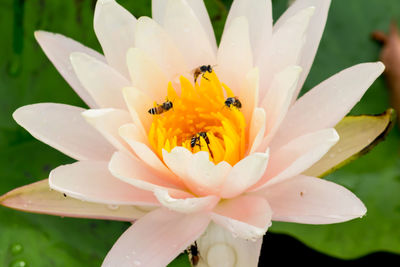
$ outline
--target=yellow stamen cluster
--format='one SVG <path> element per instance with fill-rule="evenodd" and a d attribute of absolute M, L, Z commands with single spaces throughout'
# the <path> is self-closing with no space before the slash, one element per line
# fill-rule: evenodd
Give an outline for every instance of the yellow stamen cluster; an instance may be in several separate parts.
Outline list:
<path fill-rule="evenodd" d="M 232 91 L 225 85 L 220 82 L 216 74 L 214 72 L 205 74 L 200 83 L 198 81 L 194 87 L 189 80 L 182 76 L 180 77 L 181 88 L 181 92 L 179 96 L 170 83 L 168 89 L 167 100 L 173 102 L 173 108 L 158 115 L 148 115 L 153 117 L 153 121 L 148 136 L 149 142 L 160 158 L 162 159 L 162 149 L 169 151 L 176 146 L 182 146 L 195 153 L 201 150 L 209 152 L 210 158 L 214 163 L 225 161 L 233 165 L 240 160 L 244 156 L 246 143 L 245 132 L 245 120 L 241 111 L 235 107 L 227 107 L 224 103 L 227 97 L 234 97 Z M 208 140 L 198 135 L 203 131 L 207 134 Z M 196 138 L 196 144 L 193 146 L 192 138 Z"/>

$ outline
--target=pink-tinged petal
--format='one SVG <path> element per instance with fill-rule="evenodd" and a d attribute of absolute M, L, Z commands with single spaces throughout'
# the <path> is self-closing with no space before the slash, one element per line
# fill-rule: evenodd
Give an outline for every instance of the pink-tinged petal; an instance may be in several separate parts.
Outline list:
<path fill-rule="evenodd" d="M 245 239 L 255 240 L 262 237 L 266 232 L 271 223 L 272 212 L 269 204 L 263 197 L 244 195 L 236 198 L 220 202 L 214 209 L 214 211 L 211 215 L 213 221 L 231 231 L 234 236 Z"/>
<path fill-rule="evenodd" d="M 178 213 L 164 209 L 158 209 L 149 213 L 134 223 L 117 241 L 107 255 L 103 263 L 102 267 L 127 266 L 135 266 L 162 267 L 166 266 L 192 243 L 203 233 L 210 221 L 209 215 L 203 214 L 186 214 Z"/>
<path fill-rule="evenodd" d="M 250 40 L 254 58 L 256 58 L 259 54 L 267 45 L 270 40 L 272 32 L 272 8 L 270 0 L 234 0 L 229 12 L 225 26 L 224 32 L 231 26 L 235 18 L 243 16 L 248 20 L 249 24 Z"/>
<path fill-rule="evenodd" d="M 129 77 L 126 62 L 126 54 L 129 48 L 134 46 L 134 42 L 136 22 L 136 18 L 114 0 L 99 0 L 96 5 L 94 19 L 94 29 L 97 37 L 102 47 L 103 51 L 108 63 L 126 77 Z"/>
<path fill-rule="evenodd" d="M 17 123 L 23 127 L 37 139 L 57 149 L 63 153 L 77 160 L 108 160 L 116 149 L 96 130 L 83 119 L 81 115 L 84 109 L 72 106 L 61 104 L 45 103 L 24 106 L 18 109 L 13 113 L 13 117 Z"/>
<path fill-rule="evenodd" d="M 217 49 L 217 45 L 213 27 L 205 5 L 203 0 L 186 0 L 186 1 L 196 15 L 197 18 L 201 24 L 207 35 L 213 49 L 216 54 Z"/>
<path fill-rule="evenodd" d="M 108 109 L 94 109 L 83 111 L 82 115 L 86 120 L 89 123 L 101 133 L 116 149 L 120 150 L 129 151 L 129 146 L 125 142 L 120 136 L 118 130 L 121 126 L 132 121 L 130 114 L 127 111 L 123 110 L 107 108 Z"/>
<path fill-rule="evenodd" d="M 114 205 L 145 205 L 158 206 L 159 204 L 157 200 L 151 192 L 142 190 L 127 184 L 112 176 L 108 169 L 108 162 L 96 161 L 82 161 L 71 164 L 60 166 L 51 171 L 49 178 L 49 186 L 53 189 L 66 194 L 66 195 L 80 200 L 98 203 Z"/>
<path fill-rule="evenodd" d="M 183 186 L 183 184 L 178 177 L 173 174 L 164 164 L 160 159 L 151 149 L 148 145 L 147 138 L 143 138 L 136 126 L 133 124 L 127 124 L 120 127 L 119 132 L 120 136 L 128 143 L 139 159 L 140 159 L 145 163 L 152 168 L 156 170 L 164 176 L 171 182 L 181 187 Z"/>
<path fill-rule="evenodd" d="M 311 224 L 325 224 L 343 222 L 365 215 L 367 209 L 362 202 L 351 192 L 342 186 L 329 181 L 318 178 L 301 175 L 291 179 L 271 186 L 266 188 L 260 193 L 267 199 L 270 204 L 273 211 L 273 220 Z"/>
<path fill-rule="evenodd" d="M 204 151 L 201 151 L 194 154 L 192 154 L 190 159 L 186 166 L 186 171 L 187 175 L 184 177 L 183 181 L 189 189 L 197 195 L 204 196 L 214 194 L 218 194 L 228 174 L 232 168 L 227 162 L 223 161 L 217 164 L 211 163 L 209 153 Z"/>
<path fill-rule="evenodd" d="M 300 77 L 298 85 L 296 90 L 294 94 L 293 101 L 296 99 L 303 85 L 305 80 L 308 75 L 316 54 L 326 22 L 329 8 L 331 0 L 296 0 L 286 11 L 279 19 L 276 23 L 273 28 L 274 32 L 279 30 L 291 17 L 299 11 L 303 9 L 311 6 L 315 7 L 315 12 L 311 19 L 308 27 L 305 33 L 305 41 L 302 52 L 299 59 L 299 65 L 302 67 L 303 71 Z"/>
<path fill-rule="evenodd" d="M 325 155 L 333 145 L 337 143 L 339 139 L 339 136 L 334 128 L 328 128 L 330 129 L 325 129 L 296 138 L 276 151 L 272 150 L 270 160 L 269 166 L 262 179 L 251 189 L 254 191 L 295 176 L 306 170 Z"/>
<path fill-rule="evenodd" d="M 220 195 L 223 198 L 232 198 L 240 194 L 250 187 L 257 183 L 263 175 L 267 167 L 269 158 L 269 150 L 265 153 L 254 153 L 246 157 L 237 163 L 232 169 L 226 178 L 225 182 L 222 188 Z"/>
<path fill-rule="evenodd" d="M 69 57 L 72 52 L 82 52 L 91 56 L 101 61 L 105 61 L 105 58 L 97 52 L 69 38 L 62 35 L 43 31 L 35 31 L 35 38 L 47 56 L 62 76 L 89 107 L 96 108 L 97 104 L 91 96 L 81 84 L 74 71 L 71 65 L 70 59 Z"/>
<path fill-rule="evenodd" d="M 140 17 L 138 21 L 135 34 L 135 47 L 138 48 L 146 54 L 150 56 L 153 61 L 159 66 L 166 75 L 169 82 L 179 78 L 180 74 L 190 71 L 186 66 L 183 57 L 170 37 L 160 25 L 150 18 L 146 17 Z M 136 80 L 141 77 L 136 78 L 139 74 L 132 73 L 140 66 L 132 65 L 131 77 L 135 77 Z M 165 88 L 163 88 L 162 96 L 165 94 Z M 139 70 L 143 70 L 143 62 Z M 155 76 L 154 72 L 149 74 Z"/>
<path fill-rule="evenodd" d="M 98 219 L 125 221 L 132 221 L 141 217 L 148 212 L 141 208 L 128 205 L 114 206 L 116 205 L 107 205 L 78 200 L 64 195 L 57 191 L 50 189 L 48 180 L 46 179 L 41 181 L 21 187 L 15 189 L 0 197 L 0 205 L 2 205 L 14 209 L 28 212 L 53 215 L 65 217 L 91 218 Z"/>
<path fill-rule="evenodd" d="M 108 167 L 111 173 L 116 177 L 127 183 L 128 183 L 138 188 L 149 191 L 153 191 L 158 188 L 163 190 L 167 189 L 172 196 L 180 198 L 185 197 L 191 197 L 192 195 L 179 189 L 178 187 L 171 183 L 170 183 L 156 172 L 150 168 L 141 161 L 134 157 L 124 152 L 115 152 L 110 161 Z"/>
<path fill-rule="evenodd" d="M 290 104 L 293 92 L 296 88 L 299 76 L 302 70 L 299 66 L 290 66 L 281 72 L 275 75 L 267 94 L 260 106 L 265 109 L 267 118 L 266 120 L 267 122 L 266 128 L 269 135 L 271 131 L 278 124 L 279 124 L 286 114 Z"/>
<path fill-rule="evenodd" d="M 233 20 L 229 28 L 224 33 L 218 50 L 216 72 L 218 73 L 219 79 L 228 85 L 237 96 L 242 88 L 244 90 L 246 76 L 253 66 L 252 54 L 249 35 L 248 23 L 246 17 L 238 17 Z"/>
<path fill-rule="evenodd" d="M 280 124 L 285 117 L 290 106 L 293 93 L 296 88 L 298 81 L 299 76 L 301 72 L 301 68 L 297 66 L 290 66 L 281 72 L 275 75 L 270 87 L 264 99 L 261 104 L 261 107 L 265 109 L 266 115 L 266 132 L 265 137 L 262 141 L 262 145 L 260 145 L 260 151 L 264 150 L 269 144 L 278 129 Z"/>
<path fill-rule="evenodd" d="M 247 125 L 249 125 L 252 118 L 254 109 L 258 106 L 259 86 L 259 68 L 253 68 L 246 74 L 244 86 L 240 91 L 238 96 L 242 104 L 241 110 L 244 116 Z"/>
<path fill-rule="evenodd" d="M 206 34 L 210 41 L 212 48 L 216 54 L 217 49 L 217 45 L 215 37 L 213 28 L 206 8 L 203 0 L 186 0 L 186 2 L 191 8 L 194 13 L 202 26 Z M 152 16 L 154 20 L 161 24 L 163 24 L 166 11 L 168 0 L 152 0 Z"/>
<path fill-rule="evenodd" d="M 122 94 L 122 88 L 130 85 L 130 82 L 118 72 L 107 64 L 93 57 L 81 52 L 75 52 L 70 55 L 71 63 L 79 80 L 83 86 L 89 93 L 99 107 L 104 108 L 112 108 L 127 109 Z"/>
<path fill-rule="evenodd" d="M 262 108 L 256 108 L 255 110 L 254 108 L 253 116 L 251 120 L 249 135 L 249 143 L 250 147 L 249 154 L 251 154 L 255 152 L 255 151 L 260 145 L 263 140 L 265 131 L 266 119 L 266 114 L 264 109 Z"/>
<path fill-rule="evenodd" d="M 131 87 L 124 87 L 123 90 L 123 95 L 126 103 L 131 114 L 133 123 L 139 128 L 142 133 L 142 135 L 146 136 L 150 128 L 152 121 L 151 113 L 149 115 L 148 110 L 154 106 L 154 101 L 148 95 L 141 91 L 135 88 Z"/>
<path fill-rule="evenodd" d="M 262 243 L 262 238 L 260 238 L 255 241 L 238 238 L 234 237 L 230 231 L 214 223 L 210 223 L 205 232 L 197 241 L 199 252 L 201 256 L 198 265 L 199 267 L 218 266 L 238 266 L 257 267 L 259 259 Z"/>
<path fill-rule="evenodd" d="M 318 85 L 304 95 L 291 107 L 281 125 L 274 139 L 271 144 L 274 147 L 280 147 L 292 139 L 308 133 L 335 126 L 351 109 L 360 99 L 367 89 L 384 70 L 384 65 L 380 62 L 375 63 L 366 63 L 357 65 L 342 71 Z"/>
<path fill-rule="evenodd" d="M 138 48 L 129 48 L 127 55 L 127 63 L 129 71 L 133 86 L 139 89 L 144 93 L 148 95 L 148 97 L 159 103 L 161 103 L 165 101 L 168 84 L 168 80 L 166 75 L 157 63 L 147 54 L 142 50 Z M 151 108 L 151 106 L 147 108 Z"/>
<path fill-rule="evenodd" d="M 183 178 L 184 181 L 187 177 L 188 175 L 187 167 L 188 165 L 191 161 L 192 157 L 192 153 L 187 149 L 183 147 L 176 146 L 169 152 L 163 149 L 162 151 L 163 159 L 163 160 L 170 170 L 178 176 L 182 178 Z"/>
<path fill-rule="evenodd" d="M 260 99 L 263 99 L 268 91 L 272 80 L 275 74 L 282 71 L 289 66 L 298 65 L 304 44 L 305 34 L 315 10 L 315 7 L 308 7 L 301 10 L 287 20 L 285 22 L 282 26 L 273 33 L 272 39 L 270 44 L 257 59 L 256 64 L 260 69 L 261 76 L 260 85 Z"/>
<path fill-rule="evenodd" d="M 165 9 L 166 7 L 164 18 L 161 24 L 172 38 L 186 61 L 188 68 L 192 70 L 202 65 L 213 65 L 216 63 L 215 52 L 206 32 L 193 10 L 185 0 L 168 0 Z"/>
<path fill-rule="evenodd" d="M 219 201 L 219 197 L 211 195 L 203 197 L 196 197 L 181 199 L 174 198 L 170 196 L 166 190 L 156 189 L 154 192 L 154 194 L 160 203 L 165 207 L 171 210 L 182 213 L 196 213 L 200 212 L 211 211 Z"/>

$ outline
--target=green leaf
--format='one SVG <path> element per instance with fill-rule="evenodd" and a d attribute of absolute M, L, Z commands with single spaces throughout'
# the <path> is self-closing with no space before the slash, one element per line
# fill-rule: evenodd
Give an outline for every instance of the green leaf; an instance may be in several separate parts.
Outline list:
<path fill-rule="evenodd" d="M 355 193 L 365 204 L 368 210 L 367 215 L 363 218 L 354 220 L 346 223 L 316 226 L 274 222 L 271 231 L 278 233 L 285 233 L 294 236 L 312 248 L 330 255 L 346 259 L 356 258 L 377 251 L 385 251 L 400 253 L 400 205 L 400 156 L 399 152 L 400 136 L 398 129 L 394 129 L 389 135 L 386 141 L 381 143 L 369 153 L 330 175 L 326 178 L 343 185 Z M 379 45 L 370 39 L 370 33 L 375 30 L 387 31 L 391 18 L 400 22 L 400 2 L 396 0 L 377 1 L 369 0 L 337 1 L 332 1 L 326 29 L 314 64 L 305 86 L 306 91 L 330 76 L 345 68 L 358 63 L 378 60 Z M 381 113 L 389 107 L 387 90 L 383 78 L 379 78 L 352 111 L 351 114 L 374 114 Z M 272 3 L 281 2 L 277 0 Z"/>

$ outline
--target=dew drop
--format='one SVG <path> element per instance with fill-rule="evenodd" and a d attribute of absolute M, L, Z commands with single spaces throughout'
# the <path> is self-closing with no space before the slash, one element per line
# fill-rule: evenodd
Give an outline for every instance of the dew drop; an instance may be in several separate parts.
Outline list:
<path fill-rule="evenodd" d="M 140 266 L 141 264 L 141 262 L 137 260 L 136 260 L 133 262 L 135 266 Z"/>
<path fill-rule="evenodd" d="M 112 210 L 116 210 L 120 208 L 119 207 L 118 205 L 108 205 L 108 208 Z"/>
<path fill-rule="evenodd" d="M 12 254 L 16 255 L 17 254 L 21 253 L 23 250 L 23 246 L 21 244 L 17 243 L 15 245 L 14 243 L 11 247 L 11 250 Z"/>
<path fill-rule="evenodd" d="M 26 267 L 27 265 L 27 263 L 23 260 L 18 260 L 11 262 L 9 266 L 10 267 Z"/>

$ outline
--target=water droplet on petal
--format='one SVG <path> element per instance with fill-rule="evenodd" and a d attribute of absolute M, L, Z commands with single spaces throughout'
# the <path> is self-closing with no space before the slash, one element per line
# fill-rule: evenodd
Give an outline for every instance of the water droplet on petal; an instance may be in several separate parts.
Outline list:
<path fill-rule="evenodd" d="M 120 207 L 117 205 L 108 205 L 108 208 L 112 210 L 116 210 Z"/>
<path fill-rule="evenodd" d="M 17 244 L 13 244 L 11 247 L 11 250 L 12 254 L 16 255 L 17 254 L 21 253 L 23 250 L 23 246 L 21 244 L 15 243 Z"/>
<path fill-rule="evenodd" d="M 133 262 L 135 266 L 140 266 L 141 264 L 141 262 L 137 260 L 136 260 Z"/>

